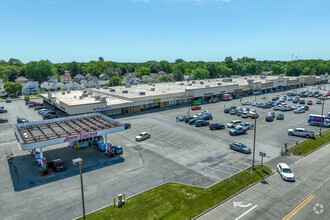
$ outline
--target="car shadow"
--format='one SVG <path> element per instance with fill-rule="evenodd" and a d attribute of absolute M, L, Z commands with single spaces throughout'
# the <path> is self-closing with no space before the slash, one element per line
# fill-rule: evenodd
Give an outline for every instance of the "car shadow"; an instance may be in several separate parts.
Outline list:
<path fill-rule="evenodd" d="M 115 157 L 110 158 L 100 151 L 95 147 L 90 147 L 82 148 L 78 150 L 70 147 L 65 147 L 56 149 L 44 151 L 44 156 L 48 162 L 55 159 L 62 159 L 66 165 L 66 170 L 58 172 L 56 172 L 51 168 L 51 174 L 42 176 L 40 171 L 41 167 L 36 164 L 34 157 L 31 154 L 19 156 L 12 157 L 8 159 L 8 163 L 11 177 L 13 185 L 15 191 L 21 191 L 46 184 L 70 177 L 75 176 L 80 174 L 79 167 L 72 164 L 72 159 L 79 158 L 83 158 L 82 169 L 83 173 L 93 171 L 101 168 L 106 167 L 120 163 L 124 162 L 125 160 L 120 154 Z"/>

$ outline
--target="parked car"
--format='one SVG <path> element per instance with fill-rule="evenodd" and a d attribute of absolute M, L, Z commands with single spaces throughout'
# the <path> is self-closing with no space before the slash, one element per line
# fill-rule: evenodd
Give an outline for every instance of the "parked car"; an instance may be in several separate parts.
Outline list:
<path fill-rule="evenodd" d="M 309 106 L 305 105 L 306 106 L 302 106 L 302 109 L 306 110 L 305 111 L 309 110 Z"/>
<path fill-rule="evenodd" d="M 242 114 L 242 110 L 238 110 L 237 112 L 236 110 L 236 115 L 239 116 L 243 115 Z"/>
<path fill-rule="evenodd" d="M 290 95 L 287 100 L 290 101 L 294 100 L 293 99 Z"/>
<path fill-rule="evenodd" d="M 295 179 L 294 175 L 293 173 L 287 164 L 283 163 L 279 163 L 277 166 L 277 170 L 283 180 L 288 181 L 293 181 L 294 183 Z"/>
<path fill-rule="evenodd" d="M 258 118 L 259 117 L 257 113 L 249 113 L 249 117 L 252 119 Z"/>
<path fill-rule="evenodd" d="M 186 117 L 184 120 L 185 123 L 188 123 L 190 119 L 193 119 L 195 117 Z"/>
<path fill-rule="evenodd" d="M 307 105 L 313 105 L 313 104 L 312 100 L 308 100 L 307 103 Z"/>
<path fill-rule="evenodd" d="M 299 100 L 297 99 L 295 99 L 291 102 L 294 103 L 299 103 Z"/>
<path fill-rule="evenodd" d="M 49 109 L 43 108 L 38 110 L 38 114 L 42 114 L 44 112 L 48 110 Z"/>
<path fill-rule="evenodd" d="M 277 114 L 276 119 L 279 120 L 284 120 L 284 114 Z"/>
<path fill-rule="evenodd" d="M 292 136 L 292 135 L 296 136 L 307 137 L 307 138 L 314 137 L 314 132 L 312 131 L 307 131 L 306 129 L 302 128 L 298 128 L 294 129 L 288 129 L 288 135 Z"/>
<path fill-rule="evenodd" d="M 272 122 L 274 119 L 275 118 L 271 115 L 267 115 L 265 119 L 267 121 Z"/>
<path fill-rule="evenodd" d="M 278 98 L 277 97 L 273 97 L 272 100 L 273 101 L 277 101 Z"/>
<path fill-rule="evenodd" d="M 305 113 L 305 110 L 303 108 L 299 108 L 293 111 L 295 114 L 304 113 Z"/>
<path fill-rule="evenodd" d="M 224 129 L 225 129 L 225 125 L 218 123 L 212 123 L 209 125 L 209 129 L 211 130 Z"/>
<path fill-rule="evenodd" d="M 9 98 L 6 98 L 6 103 L 11 103 L 12 102 L 11 98 L 7 97 Z"/>
<path fill-rule="evenodd" d="M 196 100 L 192 102 L 192 105 L 196 106 L 197 105 L 201 105 L 201 101 Z"/>
<path fill-rule="evenodd" d="M 207 102 L 212 103 L 216 103 L 220 100 L 214 98 L 212 99 L 211 99 Z"/>
<path fill-rule="evenodd" d="M 188 123 L 190 125 L 196 124 L 194 123 L 199 119 L 197 118 L 193 118 L 189 120 Z"/>
<path fill-rule="evenodd" d="M 39 110 L 44 108 L 44 106 L 40 105 L 42 106 L 38 106 L 34 107 L 34 110 Z"/>
<path fill-rule="evenodd" d="M 213 120 L 213 119 L 212 115 L 206 115 L 202 114 L 204 115 L 198 116 L 198 119 L 203 120 Z"/>
<path fill-rule="evenodd" d="M 131 127 L 131 124 L 129 123 L 124 123 L 124 128 L 127 129 Z"/>
<path fill-rule="evenodd" d="M 182 116 L 180 116 L 178 117 L 178 121 L 183 122 L 181 121 L 185 121 L 185 118 L 189 117 L 185 115 Z"/>
<path fill-rule="evenodd" d="M 201 106 L 195 105 L 191 107 L 191 110 L 200 110 L 201 108 Z"/>
<path fill-rule="evenodd" d="M 242 153 L 249 154 L 251 153 L 251 149 L 245 145 L 241 143 L 230 143 L 229 145 L 230 149 L 242 152 Z"/>
<path fill-rule="evenodd" d="M 248 113 L 245 112 L 241 114 L 241 118 L 248 118 Z"/>
<path fill-rule="evenodd" d="M 240 103 L 243 105 L 251 105 L 251 103 L 247 101 L 244 101 Z"/>
<path fill-rule="evenodd" d="M 195 127 L 208 126 L 209 126 L 210 123 L 207 121 L 201 120 L 197 120 L 195 123 Z"/>
<path fill-rule="evenodd" d="M 231 115 L 235 115 L 237 113 L 236 109 L 231 109 L 230 114 Z"/>
<path fill-rule="evenodd" d="M 232 128 L 236 126 L 238 124 L 242 123 L 242 121 L 240 120 L 232 120 L 234 121 L 230 121 L 227 125 L 228 128 Z"/>
<path fill-rule="evenodd" d="M 56 159 L 51 161 L 48 163 L 48 168 L 51 169 L 51 168 L 56 172 L 62 171 L 66 169 L 66 166 L 64 162 L 60 159 Z"/>
<path fill-rule="evenodd" d="M 30 98 L 26 96 L 25 98 L 24 96 L 24 101 L 30 101 Z"/>
<path fill-rule="evenodd" d="M 53 114 L 43 114 L 42 116 L 44 121 L 45 120 L 56 118 L 57 116 Z"/>
<path fill-rule="evenodd" d="M 252 128 L 252 124 L 245 122 L 243 122 L 237 125 L 236 126 L 236 127 L 240 126 L 247 130 L 253 129 Z"/>
<path fill-rule="evenodd" d="M 33 103 L 28 105 L 28 108 L 33 108 L 38 106 L 42 106 L 44 104 L 41 103 L 35 102 Z"/>
<path fill-rule="evenodd" d="M 279 100 L 279 102 L 285 102 L 285 100 L 282 96 Z"/>
<path fill-rule="evenodd" d="M 55 115 L 56 114 L 54 110 L 46 110 L 48 111 L 43 111 L 42 114 L 42 116 L 49 114 Z"/>
<path fill-rule="evenodd" d="M 305 104 L 305 100 L 301 99 L 299 102 L 299 104 Z"/>
<path fill-rule="evenodd" d="M 237 126 L 229 130 L 229 134 L 232 135 L 236 135 L 246 133 L 247 129 L 246 129 L 241 126 L 237 125 Z"/>
<path fill-rule="evenodd" d="M 317 100 L 316 103 L 317 104 L 322 104 L 322 101 L 321 100 Z"/>
<path fill-rule="evenodd" d="M 225 108 L 224 111 L 224 113 L 230 113 L 231 108 L 230 110 L 230 108 Z"/>
<path fill-rule="evenodd" d="M 17 123 L 21 124 L 22 123 L 27 123 L 30 121 L 26 120 L 28 119 L 22 118 L 17 117 Z"/>
<path fill-rule="evenodd" d="M 0 109 L 4 109 L 4 106 L 0 106 Z"/>
<path fill-rule="evenodd" d="M 29 105 L 35 103 L 32 101 L 27 101 L 26 100 L 25 105 Z"/>
<path fill-rule="evenodd" d="M 236 109 L 238 107 L 234 106 L 231 106 L 230 109 Z"/>
<path fill-rule="evenodd" d="M 150 138 L 151 136 L 149 132 L 144 132 L 140 133 L 140 134 L 136 136 L 136 141 L 140 141 Z"/>
<path fill-rule="evenodd" d="M 8 121 L 8 119 L 2 118 L 0 118 L 0 123 L 7 123 Z"/>
<path fill-rule="evenodd" d="M 116 152 L 116 154 L 122 154 L 123 152 L 123 150 L 121 146 L 117 145 L 113 145 L 113 146 L 110 147 L 113 148 L 114 148 Z"/>
<path fill-rule="evenodd" d="M 319 96 L 318 98 L 321 100 L 327 100 L 327 97 L 325 96 Z"/>
<path fill-rule="evenodd" d="M 0 113 L 7 113 L 7 110 L 3 109 L 0 109 Z"/>

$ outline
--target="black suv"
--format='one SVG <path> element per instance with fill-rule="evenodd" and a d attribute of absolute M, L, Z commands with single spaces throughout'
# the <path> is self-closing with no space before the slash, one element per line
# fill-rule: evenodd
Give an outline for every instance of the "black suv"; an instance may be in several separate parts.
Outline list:
<path fill-rule="evenodd" d="M 208 126 L 209 126 L 210 123 L 208 121 L 198 120 L 195 122 L 195 127 Z"/>
<path fill-rule="evenodd" d="M 8 122 L 8 119 L 0 118 L 0 123 L 4 123 Z"/>
<path fill-rule="evenodd" d="M 209 125 L 209 129 L 211 130 L 224 129 L 225 129 L 225 125 L 217 123 L 212 123 Z"/>
<path fill-rule="evenodd" d="M 199 116 L 198 119 L 203 120 L 213 120 L 213 117 L 210 115 L 201 115 L 203 116 Z"/>
<path fill-rule="evenodd" d="M 184 122 L 187 123 L 190 121 L 188 120 L 195 118 L 193 117 L 186 117 L 185 119 L 184 117 Z"/>
<path fill-rule="evenodd" d="M 188 123 L 190 125 L 196 124 L 194 123 L 199 119 L 195 118 L 193 118 L 189 120 Z"/>
<path fill-rule="evenodd" d="M 129 123 L 124 123 L 124 128 L 127 129 L 131 127 L 131 124 Z"/>
<path fill-rule="evenodd" d="M 7 113 L 7 110 L 1 108 L 0 111 L 0 113 Z"/>
<path fill-rule="evenodd" d="M 27 123 L 30 121 L 26 120 L 28 119 L 22 118 L 17 117 L 17 123 L 21 124 L 22 123 Z"/>

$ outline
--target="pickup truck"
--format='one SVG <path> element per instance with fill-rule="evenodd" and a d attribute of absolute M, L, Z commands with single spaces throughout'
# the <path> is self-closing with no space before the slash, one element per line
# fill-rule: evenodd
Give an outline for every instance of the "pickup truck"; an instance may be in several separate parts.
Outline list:
<path fill-rule="evenodd" d="M 314 132 L 312 131 L 307 131 L 306 129 L 302 128 L 298 128 L 294 129 L 288 129 L 288 135 L 292 136 L 292 135 L 296 136 L 307 137 L 307 138 L 314 137 Z"/>
<path fill-rule="evenodd" d="M 325 116 L 318 115 L 312 114 L 310 114 L 308 121 L 309 124 L 312 125 L 319 126 L 330 127 L 330 119 L 329 119 Z"/>

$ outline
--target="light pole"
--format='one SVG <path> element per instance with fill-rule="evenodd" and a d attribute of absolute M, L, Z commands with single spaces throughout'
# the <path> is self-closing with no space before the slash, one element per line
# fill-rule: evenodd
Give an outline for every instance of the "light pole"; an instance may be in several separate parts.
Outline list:
<path fill-rule="evenodd" d="M 190 100 L 191 96 L 190 93 L 190 89 L 189 91 L 189 96 L 187 100 L 188 104 L 188 109 L 187 113 L 190 118 Z"/>
<path fill-rule="evenodd" d="M 75 158 L 77 159 L 73 159 L 72 162 L 75 165 L 79 165 L 80 171 L 81 188 L 82 199 L 83 213 L 83 219 L 85 220 L 85 209 L 84 196 L 83 185 L 82 170 L 82 164 L 83 160 L 80 158 Z"/>
<path fill-rule="evenodd" d="M 255 149 L 256 135 L 256 118 L 255 116 L 254 131 L 254 135 L 253 150 L 253 156 L 252 165 L 252 169 L 255 170 L 255 164 L 254 166 L 255 156 Z"/>
<path fill-rule="evenodd" d="M 324 105 L 324 100 L 322 97 L 322 102 L 323 100 L 322 104 L 322 108 L 321 117 L 323 117 Z M 320 124 L 320 137 L 322 137 L 321 130 L 322 126 Z M 325 118 L 324 119 L 325 121 Z"/>

